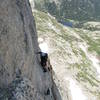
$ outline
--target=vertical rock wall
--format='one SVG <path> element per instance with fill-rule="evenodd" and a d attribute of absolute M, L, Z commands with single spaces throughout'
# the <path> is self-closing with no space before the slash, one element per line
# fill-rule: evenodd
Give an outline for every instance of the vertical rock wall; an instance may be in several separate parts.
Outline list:
<path fill-rule="evenodd" d="M 52 87 L 52 83 L 51 76 L 49 72 L 45 73 L 43 73 L 43 71 L 39 63 L 38 55 L 36 53 L 38 50 L 38 46 L 36 30 L 34 18 L 33 18 L 30 5 L 28 0 L 0 0 L 0 100 L 4 100 L 6 99 L 2 99 L 1 92 L 4 87 L 9 87 L 9 83 L 10 85 L 10 91 L 13 91 L 13 94 L 11 95 L 16 96 L 12 99 L 16 100 L 53 100 L 53 97 L 51 89 Z M 27 90 L 30 86 L 31 88 L 30 81 L 32 85 L 32 89 L 31 89 L 33 92 L 36 91 L 34 95 L 30 93 L 31 92 Z M 19 72 L 20 70 L 20 80 L 16 79 L 16 74 L 18 77 Z M 47 96 L 46 94 L 48 89 L 50 89 L 50 95 Z M 24 99 L 23 97 L 21 94 L 22 91 L 26 91 L 23 95 L 25 95 Z M 27 95 L 25 93 L 28 93 L 33 96 L 27 98 Z M 18 91 L 16 90 L 17 88 L 18 90 Z M 17 83 L 18 81 L 18 85 Z"/>
<path fill-rule="evenodd" d="M 15 73 L 17 69 L 20 69 L 22 73 L 23 76 L 26 76 L 32 80 L 33 80 L 32 77 L 34 69 L 34 66 L 36 66 L 36 60 L 33 59 L 36 59 L 34 51 L 37 49 L 37 38 L 34 21 L 30 8 L 30 6 L 28 0 L 0 0 L 0 86 L 9 84 L 15 77 L 16 76 Z"/>

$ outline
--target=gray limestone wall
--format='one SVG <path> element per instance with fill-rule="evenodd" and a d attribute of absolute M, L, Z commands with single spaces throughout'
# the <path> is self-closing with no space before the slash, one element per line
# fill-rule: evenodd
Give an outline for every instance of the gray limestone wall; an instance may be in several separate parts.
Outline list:
<path fill-rule="evenodd" d="M 0 100 L 53 100 L 53 97 L 51 89 L 52 87 L 52 81 L 51 76 L 49 72 L 45 73 L 43 73 L 43 71 L 40 65 L 39 58 L 38 60 L 38 55 L 35 53 L 37 52 L 39 48 L 38 47 L 37 36 L 34 18 L 32 14 L 31 8 L 28 0 L 0 0 Z M 47 96 L 46 94 L 48 87 L 50 90 L 50 95 Z"/>

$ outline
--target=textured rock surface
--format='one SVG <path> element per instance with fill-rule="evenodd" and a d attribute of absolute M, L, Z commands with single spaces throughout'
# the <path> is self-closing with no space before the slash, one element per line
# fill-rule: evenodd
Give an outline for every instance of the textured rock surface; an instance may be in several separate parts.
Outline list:
<path fill-rule="evenodd" d="M 36 53 L 38 49 L 37 35 L 36 33 L 35 22 L 32 14 L 30 5 L 28 0 L 0 0 L 0 87 L 2 87 L 0 90 L 0 100 L 8 100 L 10 96 L 11 99 L 16 100 L 53 100 L 52 93 L 48 96 L 45 96 L 45 91 L 46 93 L 48 88 L 52 89 L 52 82 L 50 73 L 46 72 L 48 73 L 44 74 L 40 65 L 39 64 L 38 57 Z M 16 79 L 16 75 L 18 78 L 18 76 L 22 78 L 20 79 Z M 11 84 L 11 90 L 9 93 L 9 88 Z M 34 91 L 34 90 L 38 92 L 37 93 L 35 92 Z M 3 98 L 3 97 L 7 97 L 8 98 Z M 11 97 L 11 96 L 15 96 L 13 97 Z M 17 83 L 18 80 L 18 85 Z M 31 83 L 32 85 L 29 84 Z M 49 99 L 44 99 L 47 98 Z M 32 90 L 32 94 L 31 92 Z"/>
<path fill-rule="evenodd" d="M 0 7 L 0 26 L 1 24 L 0 31 L 0 72 L 1 76 L 0 78 L 0 82 L 3 82 L 1 83 L 0 84 L 1 86 L 5 84 L 6 85 L 13 80 L 14 76 L 16 76 L 15 73 L 17 69 L 17 68 L 21 69 L 23 77 L 24 76 L 26 76 L 32 80 L 34 80 L 34 78 L 31 79 L 32 73 L 33 75 L 34 66 L 32 65 L 36 65 L 35 55 L 34 52 L 36 48 L 37 50 L 37 44 L 36 39 L 37 37 L 35 29 L 34 21 L 32 17 L 29 5 L 28 0 L 8 0 L 1 0 Z"/>
<path fill-rule="evenodd" d="M 26 78 L 16 78 L 9 86 L 9 87 L 5 89 L 1 89 L 1 94 L 2 94 L 4 95 L 0 95 L 0 100 L 44 100 L 43 97 L 39 92 L 40 91 L 35 90 L 31 82 L 29 82 L 31 81 Z"/>

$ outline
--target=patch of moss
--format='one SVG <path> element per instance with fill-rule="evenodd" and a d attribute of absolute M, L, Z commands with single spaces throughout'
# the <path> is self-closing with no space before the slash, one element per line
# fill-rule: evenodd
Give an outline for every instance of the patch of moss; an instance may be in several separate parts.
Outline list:
<path fill-rule="evenodd" d="M 97 80 L 92 76 L 94 75 L 89 75 L 86 71 L 85 73 L 83 72 L 79 72 L 77 75 L 78 80 L 85 81 L 83 82 L 88 82 L 93 86 L 94 86 L 98 87 L 98 83 Z"/>
<path fill-rule="evenodd" d="M 41 18 L 43 20 L 47 20 L 45 21 L 49 20 L 48 16 L 46 16 L 48 15 L 43 12 L 37 11 L 39 12 L 34 12 L 33 15 L 37 18 Z"/>
<path fill-rule="evenodd" d="M 87 43 L 89 47 L 88 50 L 91 52 L 96 51 L 98 55 L 100 55 L 100 38 L 98 36 L 99 39 L 95 39 L 97 40 L 93 39 L 92 35 L 91 37 L 92 32 L 91 31 L 91 35 L 89 31 L 86 33 L 82 31 L 84 30 L 77 30 L 77 31 L 82 39 L 84 39 Z M 88 34 L 88 32 L 89 32 L 89 33 Z"/>

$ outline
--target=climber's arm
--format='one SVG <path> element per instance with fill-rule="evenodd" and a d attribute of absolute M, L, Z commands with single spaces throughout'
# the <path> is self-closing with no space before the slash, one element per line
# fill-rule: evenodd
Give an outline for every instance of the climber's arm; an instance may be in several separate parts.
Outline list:
<path fill-rule="evenodd" d="M 43 52 L 39 51 L 41 52 L 36 52 L 36 54 L 41 54 Z"/>

